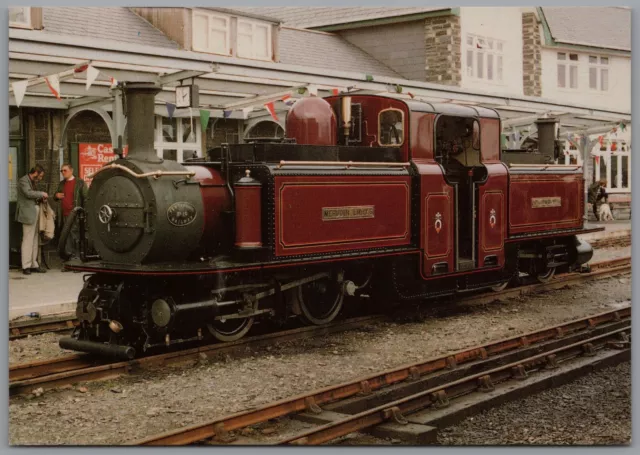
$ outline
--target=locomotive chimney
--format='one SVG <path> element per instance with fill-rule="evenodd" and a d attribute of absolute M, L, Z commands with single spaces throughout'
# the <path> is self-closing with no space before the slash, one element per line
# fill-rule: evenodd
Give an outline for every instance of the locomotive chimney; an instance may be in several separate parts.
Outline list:
<path fill-rule="evenodd" d="M 555 138 L 556 130 L 555 126 L 558 120 L 554 118 L 539 118 L 536 122 L 538 133 L 538 150 L 540 154 L 554 158 L 555 158 Z"/>
<path fill-rule="evenodd" d="M 134 82 L 132 83 L 126 83 L 124 87 L 127 111 L 128 146 L 129 146 L 127 158 L 140 161 L 153 162 L 159 162 L 163 161 L 157 155 L 154 148 L 155 112 L 154 113 L 155 101 L 155 95 L 162 89 L 155 83 Z"/>

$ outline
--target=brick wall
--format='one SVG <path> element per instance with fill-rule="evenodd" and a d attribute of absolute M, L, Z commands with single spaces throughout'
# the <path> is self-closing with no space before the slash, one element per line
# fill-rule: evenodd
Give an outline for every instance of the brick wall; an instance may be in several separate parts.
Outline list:
<path fill-rule="evenodd" d="M 539 97 L 542 95 L 541 88 L 541 76 L 542 72 L 541 61 L 541 39 L 536 16 L 533 12 L 522 13 L 523 54 L 523 84 L 524 94 L 528 96 L 535 96 Z"/>
<path fill-rule="evenodd" d="M 425 47 L 426 53 L 425 57 L 426 81 L 445 85 L 460 86 L 461 82 L 461 40 L 460 17 L 455 15 L 441 17 L 427 18 L 424 23 L 425 33 Z"/>
<path fill-rule="evenodd" d="M 424 81 L 426 76 L 425 67 L 424 22 L 420 20 L 397 24 L 379 25 L 372 27 L 341 31 L 340 35 L 347 40 L 408 79 Z"/>

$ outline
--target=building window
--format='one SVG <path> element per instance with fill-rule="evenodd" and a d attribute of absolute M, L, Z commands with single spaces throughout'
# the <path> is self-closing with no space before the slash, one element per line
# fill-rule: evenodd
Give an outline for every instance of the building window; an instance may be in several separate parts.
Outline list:
<path fill-rule="evenodd" d="M 466 67 L 468 76 L 489 81 L 502 82 L 503 78 L 503 52 L 504 42 L 490 38 L 471 35 L 467 35 L 466 44 Z"/>
<path fill-rule="evenodd" d="M 193 40 L 193 49 L 196 51 L 226 55 L 230 55 L 230 18 L 222 15 L 199 11 L 193 11 L 193 24 L 192 28 Z"/>
<path fill-rule="evenodd" d="M 563 88 L 578 89 L 578 54 L 557 53 L 557 58 L 558 62 L 557 66 L 558 72 L 558 87 Z"/>
<path fill-rule="evenodd" d="M 628 192 L 632 189 L 630 185 L 631 179 L 631 165 L 630 161 L 631 157 L 629 146 L 623 141 L 616 140 L 603 143 L 603 145 L 596 144 L 592 152 L 593 160 L 593 171 L 592 182 L 595 182 L 603 178 L 607 180 L 607 191 L 612 193 L 621 192 Z"/>
<path fill-rule="evenodd" d="M 593 90 L 608 91 L 609 58 L 607 57 L 589 56 L 589 88 Z"/>
<path fill-rule="evenodd" d="M 196 117 L 171 118 L 158 116 L 156 118 L 156 131 L 154 147 L 158 156 L 164 159 L 182 162 L 185 160 L 201 156 L 201 130 L 200 119 Z"/>
<path fill-rule="evenodd" d="M 31 7 L 9 7 L 9 26 L 12 27 L 28 28 L 32 28 L 31 15 Z"/>
<path fill-rule="evenodd" d="M 237 53 L 238 57 L 266 60 L 272 60 L 271 25 L 242 19 L 238 19 L 237 30 Z"/>

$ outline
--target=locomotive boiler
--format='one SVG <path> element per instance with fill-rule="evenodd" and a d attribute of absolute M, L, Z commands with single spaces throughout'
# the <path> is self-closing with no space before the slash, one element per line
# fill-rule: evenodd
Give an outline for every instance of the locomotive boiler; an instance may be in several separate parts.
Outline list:
<path fill-rule="evenodd" d="M 86 207 L 75 212 L 68 222 L 82 224 L 81 257 L 64 263 L 68 269 L 88 272 L 75 309 L 80 324 L 72 336 L 59 341 L 63 348 L 129 358 L 148 350 L 212 336 L 221 341 L 234 341 L 248 333 L 255 321 L 269 319 L 279 323 L 296 316 L 309 324 L 327 324 L 339 314 L 347 297 L 367 296 L 381 303 L 434 297 L 485 288 L 501 288 L 523 273 L 548 281 L 558 269 L 571 269 L 590 260 L 593 249 L 575 235 L 596 230 L 583 224 L 584 184 L 580 166 L 548 165 L 506 165 L 501 161 L 499 116 L 495 110 L 368 95 L 344 95 L 298 99 L 286 117 L 286 139 L 224 145 L 209 152 L 207 157 L 183 163 L 158 158 L 153 147 L 154 95 L 160 90 L 152 84 L 126 83 L 125 88 L 129 136 L 129 155 L 104 166 L 94 175 Z M 97 254 L 88 255 L 87 245 L 92 244 Z"/>

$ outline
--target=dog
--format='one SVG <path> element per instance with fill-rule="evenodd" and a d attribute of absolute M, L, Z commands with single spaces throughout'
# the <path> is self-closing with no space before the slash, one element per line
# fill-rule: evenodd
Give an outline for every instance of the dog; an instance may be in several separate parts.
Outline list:
<path fill-rule="evenodd" d="M 602 221 L 612 221 L 615 219 L 614 218 L 612 214 L 611 209 L 608 203 L 602 203 L 599 208 L 599 220 Z"/>

